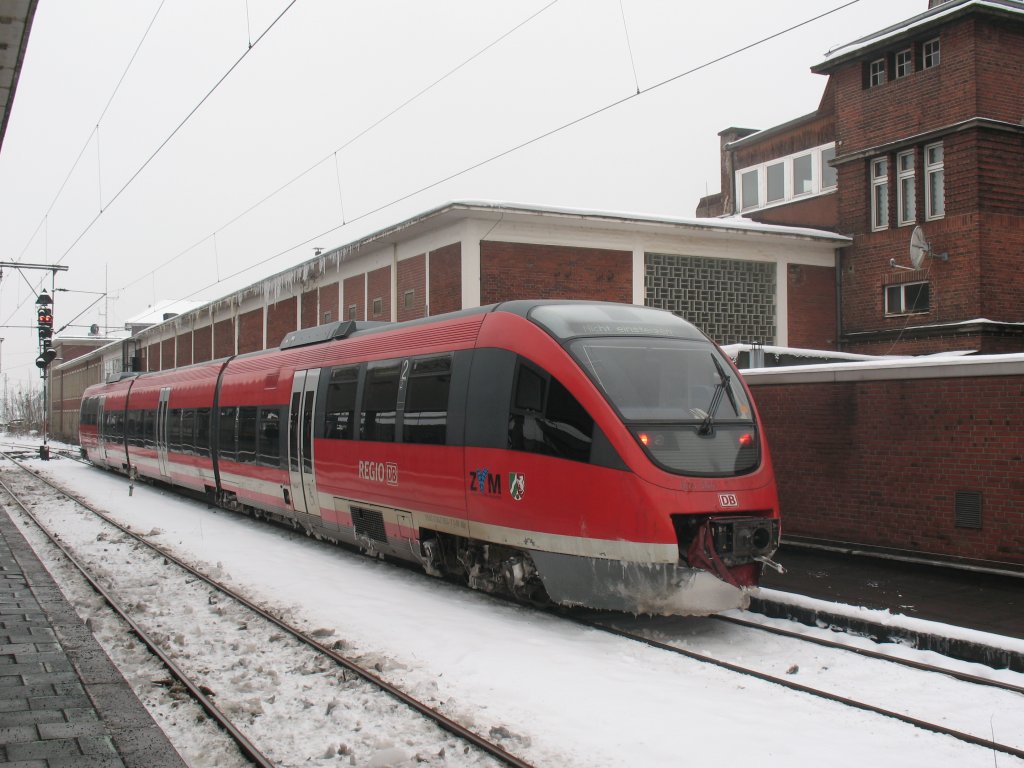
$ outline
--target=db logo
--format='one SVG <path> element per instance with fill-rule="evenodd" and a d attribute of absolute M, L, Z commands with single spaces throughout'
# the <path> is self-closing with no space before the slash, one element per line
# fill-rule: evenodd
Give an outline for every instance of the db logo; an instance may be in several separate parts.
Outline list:
<path fill-rule="evenodd" d="M 399 480 L 397 464 L 390 462 L 386 463 L 369 461 L 360 461 L 358 464 L 358 475 L 360 479 L 384 483 L 391 485 L 398 485 Z"/>
<path fill-rule="evenodd" d="M 734 494 L 720 494 L 719 497 L 720 505 L 723 507 L 738 507 L 738 497 Z"/>

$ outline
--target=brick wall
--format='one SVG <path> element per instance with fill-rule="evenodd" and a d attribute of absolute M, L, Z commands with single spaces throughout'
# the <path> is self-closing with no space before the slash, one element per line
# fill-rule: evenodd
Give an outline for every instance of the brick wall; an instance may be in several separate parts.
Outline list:
<path fill-rule="evenodd" d="M 367 273 L 367 292 L 369 304 L 367 308 L 368 315 L 367 319 L 375 321 L 391 321 L 391 267 L 387 266 Z M 376 307 L 379 299 L 379 311 Z"/>
<path fill-rule="evenodd" d="M 787 273 L 788 307 L 788 346 L 824 350 L 837 350 L 836 303 L 836 277 L 834 268 L 790 264 Z"/>
<path fill-rule="evenodd" d="M 838 194 L 832 193 L 796 200 L 790 203 L 759 210 L 752 211 L 745 215 L 752 220 L 768 224 L 807 227 L 832 231 L 837 231 L 839 218 L 838 203 Z"/>
<path fill-rule="evenodd" d="M 462 309 L 461 248 L 461 243 L 455 243 L 430 252 L 429 257 L 430 282 L 429 313 L 435 315 Z"/>
<path fill-rule="evenodd" d="M 564 298 L 632 302 L 632 254 L 628 251 L 546 245 L 484 241 L 480 243 L 481 305 L 514 299 L 551 299 Z"/>
<path fill-rule="evenodd" d="M 344 279 L 343 286 L 343 291 L 344 305 L 342 309 L 343 314 L 342 319 L 367 320 L 365 301 L 365 275 L 358 275 Z M 355 317 L 350 319 L 350 307 L 355 306 Z"/>
<path fill-rule="evenodd" d="M 196 363 L 210 361 L 213 357 L 213 343 L 212 345 L 213 331 L 212 326 L 207 325 L 196 328 L 193 333 L 193 362 Z"/>
<path fill-rule="evenodd" d="M 320 325 L 318 299 L 318 290 L 315 289 L 301 293 L 300 327 L 304 329 Z M 268 345 L 272 340 L 272 338 L 268 338 Z"/>
<path fill-rule="evenodd" d="M 188 332 L 177 336 L 176 353 L 176 367 L 186 366 L 192 364 L 192 333 Z"/>
<path fill-rule="evenodd" d="M 424 317 L 426 308 L 426 254 L 422 254 L 415 257 L 400 261 L 397 265 L 397 295 L 395 299 L 397 303 L 397 321 L 404 321 Z M 410 303 L 407 307 L 406 294 L 411 291 Z"/>
<path fill-rule="evenodd" d="M 161 342 L 160 347 L 160 370 L 174 369 L 175 365 L 175 339 L 171 338 Z"/>
<path fill-rule="evenodd" d="M 259 308 L 240 314 L 238 318 L 238 354 L 242 354 L 263 349 L 263 308 Z"/>
<path fill-rule="evenodd" d="M 271 348 L 279 346 L 284 337 L 296 329 L 297 298 L 293 297 L 267 306 L 267 318 L 266 347 Z M 315 294 L 313 294 L 314 309 L 315 312 Z"/>
<path fill-rule="evenodd" d="M 145 352 L 145 364 L 142 370 L 151 371 L 157 371 L 161 369 L 161 364 L 160 343 L 155 343 L 147 346 Z"/>
<path fill-rule="evenodd" d="M 1013 375 L 925 378 L 772 384 L 771 376 L 748 372 L 746 378 L 761 414 L 777 474 L 785 534 L 935 554 L 1024 564 L 1024 379 L 1024 362 L 1017 356 Z M 955 500 L 957 491 L 979 492 L 982 497 L 982 529 L 956 527 Z"/>
<path fill-rule="evenodd" d="M 868 60 L 890 54 L 907 45 L 901 42 L 890 51 L 870 50 L 862 58 L 839 66 L 829 77 L 836 93 L 836 134 L 843 154 L 854 158 L 839 165 L 839 231 L 854 235 L 855 243 L 843 256 L 843 331 L 852 335 L 888 331 L 889 341 L 850 342 L 844 349 L 866 352 L 889 351 L 922 352 L 938 346 L 935 335 L 926 340 L 902 333 L 908 327 L 962 322 L 982 318 L 1014 324 L 1022 320 L 1019 298 L 1024 285 L 1018 263 L 1024 244 L 1024 176 L 1024 134 L 982 124 L 951 128 L 978 117 L 1018 125 L 1021 119 L 1020 84 L 1024 77 L 1024 23 L 986 18 L 981 12 L 960 18 L 938 32 L 925 32 L 915 45 L 939 35 L 942 62 L 932 69 L 922 70 L 918 49 L 914 73 L 873 88 L 864 88 L 863 68 Z M 885 318 L 883 296 L 885 286 L 921 279 L 929 283 L 932 304 L 927 314 Z M 897 150 L 915 150 L 916 222 L 898 227 L 895 152 L 883 148 L 895 141 L 902 141 Z M 928 222 L 925 215 L 924 144 L 943 143 L 945 217 Z M 871 232 L 869 162 L 883 153 L 889 161 L 889 229 Z M 908 267 L 909 238 L 914 225 L 921 225 L 933 250 L 950 254 L 948 263 L 927 259 L 918 274 L 892 268 L 889 261 Z M 951 349 L 973 348 L 989 352 L 1024 349 L 1004 337 L 979 334 L 969 341 L 959 334 Z M 907 139 L 942 129 L 916 144 Z"/>
<path fill-rule="evenodd" d="M 230 318 L 215 323 L 213 332 L 214 350 L 214 359 L 217 359 L 235 354 L 235 336 L 234 319 Z"/>
<path fill-rule="evenodd" d="M 339 314 L 339 283 L 332 283 L 332 284 L 324 286 L 319 289 L 319 304 L 320 324 L 337 321 L 345 318 Z M 325 319 L 326 313 L 330 313 L 330 319 Z"/>

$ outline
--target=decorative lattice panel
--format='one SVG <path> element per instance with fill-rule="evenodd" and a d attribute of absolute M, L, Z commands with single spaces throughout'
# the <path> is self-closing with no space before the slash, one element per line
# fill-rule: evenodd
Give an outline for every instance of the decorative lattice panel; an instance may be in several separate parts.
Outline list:
<path fill-rule="evenodd" d="M 647 305 L 668 310 L 694 323 L 719 344 L 751 342 L 774 343 L 776 331 L 776 267 L 774 263 L 648 253 L 645 257 L 645 292 Z"/>

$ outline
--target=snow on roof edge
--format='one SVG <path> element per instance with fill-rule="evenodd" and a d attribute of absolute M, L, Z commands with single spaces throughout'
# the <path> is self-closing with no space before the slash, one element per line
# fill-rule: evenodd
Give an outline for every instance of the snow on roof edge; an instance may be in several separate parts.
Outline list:
<path fill-rule="evenodd" d="M 842 57 L 913 29 L 923 26 L 969 7 L 984 7 L 1024 14 L 1024 5 L 1013 0 L 964 0 L 963 2 L 947 3 L 936 7 L 898 23 L 851 42 L 832 49 L 824 54 L 824 61 L 812 67 L 812 71 Z"/>

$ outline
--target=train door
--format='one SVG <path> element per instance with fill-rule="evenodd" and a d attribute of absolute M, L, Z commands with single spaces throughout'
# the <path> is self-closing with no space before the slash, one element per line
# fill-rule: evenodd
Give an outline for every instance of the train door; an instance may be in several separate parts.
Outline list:
<path fill-rule="evenodd" d="M 97 431 L 97 445 L 96 447 L 97 457 L 105 463 L 107 458 L 105 435 L 105 406 L 106 396 L 101 394 L 98 398 Z"/>
<path fill-rule="evenodd" d="M 291 497 L 293 508 L 297 511 L 319 517 L 321 513 L 316 486 L 313 457 L 313 420 L 315 397 L 321 371 L 316 369 L 295 372 L 290 406 L 288 439 L 289 453 L 288 460 Z"/>
<path fill-rule="evenodd" d="M 157 457 L 160 475 L 169 478 L 168 445 L 167 425 L 168 421 L 168 404 L 171 387 L 163 387 L 160 391 L 156 417 L 155 432 Z"/>

